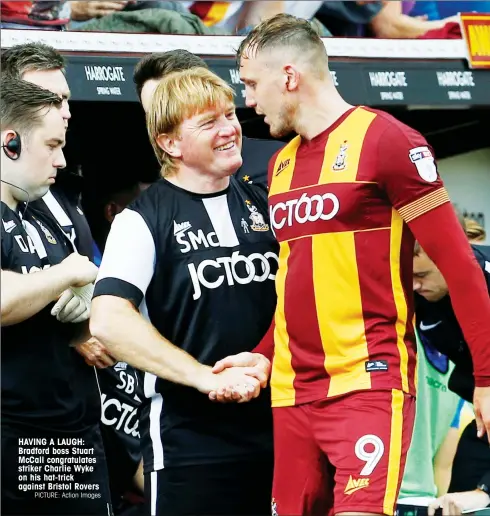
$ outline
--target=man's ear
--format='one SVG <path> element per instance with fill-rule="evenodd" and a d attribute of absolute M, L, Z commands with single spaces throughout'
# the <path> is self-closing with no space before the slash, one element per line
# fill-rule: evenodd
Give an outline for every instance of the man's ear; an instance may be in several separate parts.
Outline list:
<path fill-rule="evenodd" d="M 283 67 L 284 74 L 284 78 L 287 91 L 293 91 L 297 89 L 299 84 L 300 74 L 299 70 L 293 65 L 287 65 Z"/>
<path fill-rule="evenodd" d="M 179 143 L 181 141 L 174 135 L 164 133 L 157 136 L 156 140 L 159 147 L 166 153 L 171 156 L 177 158 L 181 158 L 182 154 Z"/>

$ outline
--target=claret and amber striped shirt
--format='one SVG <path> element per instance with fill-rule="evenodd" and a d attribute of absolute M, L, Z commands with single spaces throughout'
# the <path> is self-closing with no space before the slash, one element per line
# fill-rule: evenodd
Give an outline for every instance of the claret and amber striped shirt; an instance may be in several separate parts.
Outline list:
<path fill-rule="evenodd" d="M 331 127 L 310 141 L 296 137 L 272 159 L 269 169 L 269 204 L 271 224 L 280 244 L 279 269 L 276 279 L 278 302 L 275 316 L 274 353 L 271 382 L 273 407 L 288 406 L 367 389 L 398 389 L 415 394 L 416 352 L 413 319 L 412 263 L 414 239 L 407 225 L 413 219 L 450 200 L 438 175 L 431 149 L 421 135 L 385 113 L 358 106 L 348 111 Z"/>

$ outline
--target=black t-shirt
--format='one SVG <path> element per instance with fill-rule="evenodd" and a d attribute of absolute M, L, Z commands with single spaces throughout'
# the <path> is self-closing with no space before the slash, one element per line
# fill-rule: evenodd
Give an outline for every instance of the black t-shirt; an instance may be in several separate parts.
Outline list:
<path fill-rule="evenodd" d="M 118 296 L 132 301 L 164 337 L 205 364 L 211 365 L 225 356 L 253 349 L 265 334 L 272 320 L 276 301 L 274 281 L 278 263 L 278 245 L 271 231 L 267 214 L 267 196 L 264 188 L 231 178 L 229 187 L 224 191 L 209 195 L 197 195 L 181 189 L 163 179 L 151 186 L 127 209 L 117 216 L 111 228 L 95 289 L 94 297 L 102 295 Z M 240 460 L 270 452 L 272 444 L 270 394 L 267 390 L 250 403 L 221 405 L 210 402 L 206 396 L 191 388 L 169 382 L 145 372 L 140 428 L 146 472 L 168 466 L 218 462 L 225 460 Z"/>
<path fill-rule="evenodd" d="M 280 148 L 284 147 L 284 142 L 273 140 L 264 140 L 249 138 L 244 136 L 242 140 L 242 154 L 243 162 L 241 168 L 237 171 L 236 176 L 238 179 L 246 183 L 267 185 L 268 179 L 268 165 L 271 158 Z"/>
<path fill-rule="evenodd" d="M 69 345 L 81 329 L 79 324 L 63 324 L 50 314 L 53 303 L 49 305 L 29 319 L 19 323 L 1 328 L 2 344 L 1 348 L 2 365 L 2 424 L 63 432 L 80 431 L 97 423 L 100 418 L 100 398 L 93 368 L 86 365 L 82 357 Z M 21 220 L 21 215 L 24 205 L 20 206 L 20 211 L 14 211 L 2 202 L 2 225 L 1 229 L 2 269 L 24 274 L 34 273 L 57 264 L 73 252 L 71 242 L 51 219 L 29 206 Z"/>
<path fill-rule="evenodd" d="M 472 401 L 474 388 L 473 367 L 471 354 L 453 310 L 449 294 L 437 302 L 430 302 L 416 293 L 415 300 L 417 323 L 417 329 L 422 338 L 426 339 L 434 347 L 455 363 L 455 368 L 449 382 L 449 388 L 468 401 Z M 486 246 L 472 245 L 474 254 L 485 276 L 489 293 L 490 293 L 490 248 Z"/>
<path fill-rule="evenodd" d="M 143 387 L 139 372 L 125 362 L 117 362 L 114 366 L 96 370 L 101 393 L 102 407 L 101 428 L 109 474 L 113 504 L 117 505 L 121 496 L 133 487 L 133 478 L 141 459 L 141 453 L 139 427 L 139 415 L 138 410 L 144 396 Z"/>

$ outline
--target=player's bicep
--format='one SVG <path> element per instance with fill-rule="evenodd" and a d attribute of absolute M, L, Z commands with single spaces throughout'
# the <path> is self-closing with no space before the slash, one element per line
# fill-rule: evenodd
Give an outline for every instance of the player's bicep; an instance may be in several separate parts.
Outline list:
<path fill-rule="evenodd" d="M 388 128 L 380 139 L 378 145 L 377 180 L 380 187 L 387 195 L 391 203 L 407 223 L 449 201 L 449 197 L 438 172 L 436 161 L 432 150 L 423 136 L 414 130 L 402 125 Z"/>
<path fill-rule="evenodd" d="M 123 298 L 132 302 L 135 306 L 139 306 L 151 281 L 154 271 L 156 255 L 154 239 L 146 222 L 138 212 L 130 209 L 126 209 L 116 217 L 111 228 L 106 244 L 95 287 L 94 296 L 113 296 Z"/>

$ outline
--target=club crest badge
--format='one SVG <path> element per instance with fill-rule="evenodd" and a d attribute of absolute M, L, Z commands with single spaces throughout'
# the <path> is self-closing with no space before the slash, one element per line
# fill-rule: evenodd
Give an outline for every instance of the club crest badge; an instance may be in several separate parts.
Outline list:
<path fill-rule="evenodd" d="M 263 232 L 269 230 L 269 225 L 265 223 L 263 215 L 259 213 L 257 208 L 247 199 L 245 202 L 251 214 L 250 214 L 249 218 L 251 219 L 252 223 L 249 227 L 254 231 Z"/>
<path fill-rule="evenodd" d="M 35 219 L 35 220 L 45 235 L 46 238 L 49 243 L 55 245 L 57 242 L 53 236 L 47 228 L 43 225 L 41 221 L 36 218 Z"/>
<path fill-rule="evenodd" d="M 348 144 L 346 139 L 340 146 L 339 153 L 338 153 L 332 166 L 332 170 L 336 172 L 338 172 L 344 170 L 347 166 L 347 156 Z"/>

